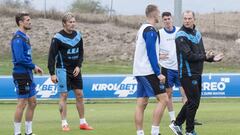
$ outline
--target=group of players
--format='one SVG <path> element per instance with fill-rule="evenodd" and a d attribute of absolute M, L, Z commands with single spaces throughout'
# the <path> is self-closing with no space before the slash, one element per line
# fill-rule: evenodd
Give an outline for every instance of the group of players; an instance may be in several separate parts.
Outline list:
<path fill-rule="evenodd" d="M 76 106 L 80 120 L 79 128 L 83 130 L 94 130 L 87 122 L 84 115 L 83 90 L 81 72 L 81 68 L 83 60 L 83 42 L 81 33 L 75 30 L 76 21 L 74 15 L 71 13 L 66 13 L 62 19 L 63 30 L 56 33 L 52 39 L 49 51 L 48 64 L 49 74 L 51 75 L 51 79 L 53 83 L 58 83 L 57 88 L 60 93 L 59 109 L 62 122 L 62 131 L 69 131 L 70 129 L 69 125 L 67 121 L 67 105 L 66 103 L 68 95 L 68 90 L 73 90 L 75 94 L 76 100 Z M 31 51 L 31 46 L 30 42 L 29 37 L 26 32 L 31 29 L 31 19 L 29 13 L 18 13 L 15 18 L 19 29 L 14 35 L 11 41 L 12 59 L 14 67 L 13 70 L 13 77 L 17 95 L 18 102 L 16 107 L 16 111 L 14 117 L 14 135 L 21 135 L 21 122 L 24 110 L 27 105 L 25 116 L 25 135 L 33 135 L 32 130 L 32 123 L 34 112 L 36 105 L 36 93 L 35 84 L 33 80 L 33 76 L 32 69 L 36 73 L 42 74 L 43 70 L 32 62 Z"/>
<path fill-rule="evenodd" d="M 196 112 L 200 103 L 201 89 L 201 77 L 204 61 L 220 61 L 223 57 L 221 53 L 216 55 L 211 51 L 205 52 L 200 32 L 196 29 L 194 24 L 195 18 L 194 12 L 190 11 L 185 11 L 183 15 L 183 26 L 180 28 L 173 26 L 173 20 L 170 12 L 166 12 L 162 13 L 162 19 L 165 27 L 157 31 L 154 26 L 159 22 L 160 11 L 156 5 L 148 5 L 146 9 L 146 23 L 142 24 L 138 32 L 136 43 L 136 48 L 134 57 L 133 74 L 136 78 L 137 82 L 137 104 L 135 114 L 135 123 L 137 131 L 137 135 L 144 135 L 143 122 L 144 111 L 148 103 L 148 97 L 155 96 L 158 102 L 153 113 L 151 135 L 160 135 L 159 126 L 165 108 L 167 105 L 171 121 L 170 127 L 176 135 L 182 135 L 182 125 L 186 120 L 186 135 L 196 135 L 194 128 L 194 121 Z M 81 33 L 75 30 L 76 21 L 74 15 L 68 12 L 62 18 L 63 29 L 55 34 L 51 42 L 48 58 L 48 67 L 52 82 L 57 84 L 57 88 L 60 93 L 59 109 L 62 122 L 61 126 L 63 131 L 69 131 L 70 129 L 67 119 L 67 103 L 68 91 L 73 90 L 76 97 L 76 106 L 79 116 L 79 128 L 83 130 L 94 130 L 87 122 L 84 115 L 83 90 L 81 71 L 83 59 L 83 41 Z M 21 124 L 23 113 L 26 107 L 25 118 L 25 135 L 33 135 L 32 128 L 32 123 L 34 112 L 36 105 L 36 93 L 32 70 L 36 73 L 43 74 L 43 70 L 38 66 L 32 62 L 30 40 L 27 31 L 31 29 L 31 19 L 29 13 L 18 13 L 15 18 L 19 28 L 15 33 L 11 41 L 12 59 L 14 67 L 12 73 L 18 100 L 14 117 L 14 135 L 21 135 Z M 176 119 L 173 108 L 172 97 L 172 86 L 180 87 L 184 105 Z"/>
<path fill-rule="evenodd" d="M 140 28 L 137 35 L 136 48 L 134 57 L 133 74 L 136 78 L 137 82 L 137 102 L 135 114 L 135 123 L 137 135 L 144 135 L 143 125 L 144 111 L 148 103 L 149 97 L 155 96 L 157 100 L 157 104 L 153 112 L 151 135 L 160 135 L 159 125 L 166 106 L 169 112 L 171 121 L 169 126 L 175 135 L 182 135 L 182 125 L 186 120 L 186 135 L 195 135 L 197 134 L 194 129 L 196 112 L 199 106 L 201 94 L 201 77 L 203 69 L 203 65 L 204 61 L 215 62 L 221 61 L 223 57 L 223 53 L 216 54 L 212 51 L 205 52 L 201 34 L 196 28 L 195 23 L 195 15 L 193 11 L 185 11 L 183 14 L 183 26 L 180 28 L 173 26 L 173 20 L 170 12 L 163 12 L 161 17 L 165 28 L 158 30 L 154 28 L 159 21 L 160 11 L 156 5 L 148 5 L 145 11 L 147 20 Z M 181 109 L 177 117 L 175 119 L 175 113 L 173 109 L 172 94 L 172 89 L 174 85 L 179 88 L 182 96 L 183 107 Z"/>

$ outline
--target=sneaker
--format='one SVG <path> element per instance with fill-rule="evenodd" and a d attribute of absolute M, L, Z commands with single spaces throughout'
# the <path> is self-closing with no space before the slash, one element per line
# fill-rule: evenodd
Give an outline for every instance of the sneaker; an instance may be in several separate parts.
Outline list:
<path fill-rule="evenodd" d="M 170 124 L 175 123 L 175 120 L 172 120 L 170 123 Z"/>
<path fill-rule="evenodd" d="M 186 132 L 186 134 L 184 135 L 196 135 L 198 134 L 194 131 L 190 132 Z"/>
<path fill-rule="evenodd" d="M 25 133 L 25 135 L 37 135 L 32 133 L 29 134 Z"/>
<path fill-rule="evenodd" d="M 194 120 L 194 125 L 202 125 L 202 123 L 197 121 L 197 119 Z"/>
<path fill-rule="evenodd" d="M 82 124 L 81 123 L 79 128 L 82 130 L 93 130 L 94 128 L 90 126 L 86 123 Z"/>
<path fill-rule="evenodd" d="M 181 130 L 179 126 L 174 123 L 171 123 L 169 126 L 172 131 L 173 131 L 175 135 L 183 135 Z"/>
<path fill-rule="evenodd" d="M 62 131 L 66 132 L 69 131 L 70 131 L 70 129 L 68 125 L 63 125 L 62 127 Z"/>

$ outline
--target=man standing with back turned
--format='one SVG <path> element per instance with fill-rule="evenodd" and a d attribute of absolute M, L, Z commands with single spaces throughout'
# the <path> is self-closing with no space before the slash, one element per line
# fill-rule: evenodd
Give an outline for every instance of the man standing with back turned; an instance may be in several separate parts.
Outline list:
<path fill-rule="evenodd" d="M 12 60 L 14 66 L 13 69 L 13 73 L 12 73 L 16 90 L 18 100 L 17 102 L 16 111 L 14 117 L 14 135 L 21 135 L 21 122 L 24 110 L 27 104 L 27 108 L 25 114 L 25 135 L 33 135 L 32 132 L 32 123 L 34 112 L 36 105 L 36 90 L 35 88 L 36 86 L 33 80 L 33 75 L 32 71 L 33 69 L 35 73 L 39 73 L 42 74 L 43 70 L 37 66 L 38 65 L 33 64 L 31 54 L 31 46 L 29 36 L 25 33 L 27 33 L 27 31 L 31 29 L 31 19 L 29 14 L 27 13 L 20 13 L 15 16 L 16 22 L 19 28 L 19 29 L 14 35 L 11 42 Z"/>
<path fill-rule="evenodd" d="M 151 131 L 151 135 L 160 135 L 159 130 L 159 125 L 165 109 L 166 105 L 168 101 L 168 97 L 165 91 L 163 84 L 161 84 L 165 82 L 165 77 L 161 74 L 159 65 L 158 60 L 159 62 L 159 41 L 160 43 L 159 35 L 157 31 L 154 27 L 159 21 L 159 16 L 160 12 L 157 7 L 158 6 L 152 5 L 148 5 L 145 11 L 147 19 L 147 22 L 140 27 L 137 37 L 135 53 L 134 57 L 133 74 L 136 78 L 137 82 L 137 102 L 135 114 L 135 124 L 137 132 L 137 135 L 144 135 L 143 124 L 144 111 L 147 106 L 149 97 L 155 96 L 157 100 L 157 104 L 155 109 L 153 112 L 152 124 Z"/>
<path fill-rule="evenodd" d="M 176 135 L 182 135 L 181 126 L 186 120 L 186 135 L 197 135 L 194 129 L 194 119 L 200 102 L 201 92 L 202 74 L 204 61 L 213 62 L 217 62 L 222 60 L 223 56 L 224 55 L 220 54 L 215 55 L 212 51 L 206 53 L 204 47 L 201 34 L 195 27 L 195 15 L 193 11 L 185 11 L 183 15 L 183 19 L 184 23 L 180 30 L 177 32 L 175 41 L 176 43 L 177 54 L 179 71 L 179 75 L 181 84 L 184 90 L 187 97 L 187 102 L 183 106 L 177 117 L 175 122 L 169 125 L 169 126 L 173 131 Z"/>

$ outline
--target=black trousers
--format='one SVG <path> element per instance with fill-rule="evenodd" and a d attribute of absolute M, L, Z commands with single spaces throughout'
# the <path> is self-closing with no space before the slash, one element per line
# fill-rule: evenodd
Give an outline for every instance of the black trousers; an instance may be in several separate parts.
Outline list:
<path fill-rule="evenodd" d="M 184 76 L 184 77 L 180 79 L 181 84 L 184 90 L 188 100 L 187 101 L 183 106 L 176 119 L 176 125 L 182 125 L 186 120 L 186 131 L 189 132 L 193 131 L 194 129 L 194 121 L 196 113 L 200 103 L 201 93 L 201 86 L 202 80 L 201 75 L 193 75 L 195 76 L 187 77 Z"/>

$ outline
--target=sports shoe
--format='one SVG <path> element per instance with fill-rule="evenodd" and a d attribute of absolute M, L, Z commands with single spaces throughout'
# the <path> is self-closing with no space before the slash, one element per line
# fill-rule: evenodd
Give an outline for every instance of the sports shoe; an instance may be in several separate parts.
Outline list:
<path fill-rule="evenodd" d="M 169 126 L 172 131 L 173 131 L 175 135 L 183 135 L 181 130 L 179 126 L 174 123 L 171 123 Z"/>
<path fill-rule="evenodd" d="M 62 127 L 62 131 L 66 132 L 69 131 L 70 131 L 70 129 L 68 125 L 63 125 Z"/>
<path fill-rule="evenodd" d="M 184 135 L 197 135 L 197 134 L 194 130 L 191 132 L 186 132 L 186 134 Z"/>
<path fill-rule="evenodd" d="M 194 120 L 194 125 L 202 125 L 202 123 L 197 121 L 197 119 Z"/>
<path fill-rule="evenodd" d="M 29 134 L 25 133 L 25 135 L 37 135 L 32 133 Z"/>
<path fill-rule="evenodd" d="M 94 128 L 90 126 L 86 123 L 82 124 L 80 124 L 79 128 L 82 130 L 93 130 Z"/>

